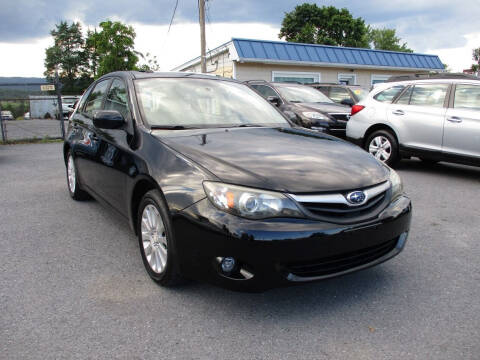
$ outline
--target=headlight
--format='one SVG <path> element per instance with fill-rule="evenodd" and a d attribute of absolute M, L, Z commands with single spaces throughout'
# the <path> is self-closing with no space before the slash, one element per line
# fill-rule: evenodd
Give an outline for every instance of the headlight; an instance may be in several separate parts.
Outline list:
<path fill-rule="evenodd" d="M 328 118 L 324 115 L 318 112 L 302 112 L 302 115 L 306 117 L 306 118 L 320 120 L 328 120 Z"/>
<path fill-rule="evenodd" d="M 260 219 L 276 217 L 304 217 L 302 213 L 291 199 L 280 193 L 265 191 L 216 182 L 206 181 L 203 184 L 205 192 L 210 201 L 219 209 L 233 214 L 239 216 L 251 219 Z"/>
<path fill-rule="evenodd" d="M 393 169 L 389 168 L 390 174 L 390 181 L 392 185 L 392 199 L 394 199 L 401 195 L 403 192 L 403 187 L 401 179 L 399 175 Z"/>

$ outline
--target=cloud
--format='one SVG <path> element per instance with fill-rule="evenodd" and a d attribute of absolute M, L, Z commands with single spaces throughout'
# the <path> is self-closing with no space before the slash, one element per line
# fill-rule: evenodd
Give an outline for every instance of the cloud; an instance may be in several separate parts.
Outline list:
<path fill-rule="evenodd" d="M 329 5 L 348 8 L 354 16 L 363 18 L 375 27 L 392 27 L 397 29 L 398 35 L 417 51 L 423 51 L 427 48 L 453 48 L 467 44 L 464 35 L 476 32 L 480 8 L 477 0 L 464 0 L 460 3 L 449 0 L 391 0 L 387 3 L 383 0 L 365 0 L 361 2 L 342 0 L 329 0 L 316 3 L 320 5 Z M 168 24 L 175 4 L 175 0 L 118 0 L 114 1 L 82 0 L 4 0 L 0 14 L 0 26 L 1 42 L 20 42 L 48 36 L 50 30 L 61 20 L 79 20 L 91 27 L 108 18 L 121 20 L 128 23 L 163 26 Z M 273 26 L 280 27 L 285 12 L 291 11 L 302 1 L 294 0 L 207 0 L 208 20 L 214 23 L 263 23 Z M 197 0 L 179 0 L 174 23 L 196 23 L 198 19 Z"/>

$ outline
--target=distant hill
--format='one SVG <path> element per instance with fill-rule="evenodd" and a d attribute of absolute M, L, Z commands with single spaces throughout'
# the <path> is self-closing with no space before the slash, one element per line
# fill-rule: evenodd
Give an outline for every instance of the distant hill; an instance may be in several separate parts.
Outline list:
<path fill-rule="evenodd" d="M 42 94 L 39 85 L 22 85 L 25 84 L 41 84 L 47 82 L 45 78 L 33 77 L 0 77 L 0 99 L 11 98 L 24 98 L 27 94 L 33 95 L 38 94 Z M 14 84 L 16 85 L 9 85 Z M 42 93 L 47 94 L 49 93 Z"/>
<path fill-rule="evenodd" d="M 30 83 L 45 83 L 46 79 L 45 78 L 33 77 L 0 77 L 0 84 L 13 83 L 19 84 Z"/>

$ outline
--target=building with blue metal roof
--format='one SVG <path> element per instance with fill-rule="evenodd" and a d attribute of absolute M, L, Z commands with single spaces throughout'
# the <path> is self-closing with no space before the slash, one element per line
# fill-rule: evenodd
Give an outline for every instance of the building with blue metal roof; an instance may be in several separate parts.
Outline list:
<path fill-rule="evenodd" d="M 444 71 L 444 66 L 437 55 L 342 47 L 312 44 L 233 38 L 232 40 L 212 50 L 207 53 L 207 72 L 241 80 L 296 81 L 304 83 L 320 82 L 354 84 L 368 87 L 376 83 L 385 81 L 390 76 L 434 71 L 439 72 Z M 200 56 L 177 67 L 173 71 L 200 71 Z"/>

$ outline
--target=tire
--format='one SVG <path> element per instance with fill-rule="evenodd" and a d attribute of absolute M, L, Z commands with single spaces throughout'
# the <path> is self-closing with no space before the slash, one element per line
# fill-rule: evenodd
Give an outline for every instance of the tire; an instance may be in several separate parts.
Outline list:
<path fill-rule="evenodd" d="M 368 138 L 365 144 L 365 150 L 374 156 L 379 160 L 383 162 L 389 166 L 394 166 L 400 159 L 398 143 L 394 135 L 390 131 L 386 130 L 379 130 L 372 133 Z"/>
<path fill-rule="evenodd" d="M 139 205 L 137 217 L 137 232 L 140 251 L 145 268 L 150 277 L 161 286 L 168 287 L 177 285 L 184 282 L 179 270 L 178 255 L 176 249 L 169 211 L 162 196 L 158 190 L 151 190 L 144 195 L 141 200 Z"/>
<path fill-rule="evenodd" d="M 77 170 L 74 159 L 70 151 L 67 156 L 66 166 L 67 186 L 70 196 L 75 200 L 79 201 L 88 199 L 91 197 L 83 190 L 82 190 L 78 182 Z"/>

